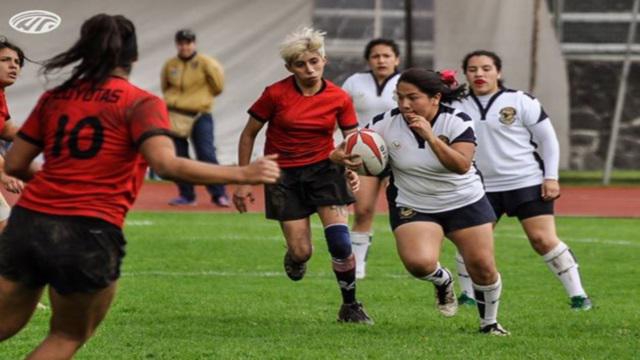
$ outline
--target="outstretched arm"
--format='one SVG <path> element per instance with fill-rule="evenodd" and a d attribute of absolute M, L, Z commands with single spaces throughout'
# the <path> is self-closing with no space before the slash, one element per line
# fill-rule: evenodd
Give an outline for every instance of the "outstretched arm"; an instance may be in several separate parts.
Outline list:
<path fill-rule="evenodd" d="M 150 137 L 141 144 L 140 151 L 153 170 L 164 178 L 197 184 L 209 184 L 226 183 L 247 184 L 274 183 L 280 175 L 280 171 L 274 156 L 261 158 L 246 166 L 226 166 L 210 164 L 179 157 L 176 156 L 173 143 L 168 136 L 159 135 Z"/>

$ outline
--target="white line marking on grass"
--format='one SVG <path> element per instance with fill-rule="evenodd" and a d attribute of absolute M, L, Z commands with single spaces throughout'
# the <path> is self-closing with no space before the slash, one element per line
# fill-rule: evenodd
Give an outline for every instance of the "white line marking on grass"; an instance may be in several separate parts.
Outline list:
<path fill-rule="evenodd" d="M 242 272 L 220 271 L 202 271 L 182 272 L 178 271 L 174 272 L 170 271 L 133 271 L 131 272 L 123 272 L 120 276 L 127 277 L 138 277 L 142 276 L 163 277 L 261 277 L 265 278 L 280 277 L 286 277 L 285 272 Z M 411 278 L 410 274 L 384 274 L 382 275 L 375 275 L 385 278 Z M 306 275 L 312 277 L 333 277 L 334 273 L 320 272 L 315 272 L 314 274 Z"/>
<path fill-rule="evenodd" d="M 153 221 L 149 220 L 126 220 L 125 223 L 126 226 L 152 226 L 156 224 Z"/>
<path fill-rule="evenodd" d="M 591 243 L 607 245 L 614 245 L 625 246 L 640 247 L 640 244 L 629 241 L 623 240 L 611 240 L 595 238 L 567 238 L 568 241 L 572 242 L 587 243 Z"/>

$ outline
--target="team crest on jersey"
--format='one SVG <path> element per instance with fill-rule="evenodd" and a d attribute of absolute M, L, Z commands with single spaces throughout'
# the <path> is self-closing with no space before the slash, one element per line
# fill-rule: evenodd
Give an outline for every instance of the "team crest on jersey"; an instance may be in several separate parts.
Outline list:
<path fill-rule="evenodd" d="M 402 146 L 401 145 L 400 141 L 396 140 L 395 140 L 393 141 L 392 142 L 392 146 L 397 149 L 398 149 Z"/>
<path fill-rule="evenodd" d="M 405 207 L 401 207 L 399 213 L 399 217 L 402 219 L 408 219 L 416 215 L 416 213 L 413 209 Z"/>
<path fill-rule="evenodd" d="M 444 135 L 438 135 L 438 138 L 446 144 L 449 145 L 450 143 L 450 142 L 449 138 Z"/>
<path fill-rule="evenodd" d="M 499 112 L 500 115 L 499 120 L 502 123 L 506 125 L 510 125 L 515 121 L 516 115 L 516 109 L 512 107 L 503 107 Z"/>

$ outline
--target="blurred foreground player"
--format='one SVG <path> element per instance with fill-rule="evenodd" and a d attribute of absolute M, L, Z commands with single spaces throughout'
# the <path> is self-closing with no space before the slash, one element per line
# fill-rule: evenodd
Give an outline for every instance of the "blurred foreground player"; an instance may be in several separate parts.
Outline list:
<path fill-rule="evenodd" d="M 230 167 L 208 164 L 177 157 L 169 131 L 169 123 L 165 103 L 155 96 L 130 84 L 127 78 L 137 54 L 136 35 L 133 23 L 124 16 L 99 14 L 84 22 L 79 39 L 71 48 L 47 61 L 44 66 L 45 74 L 75 64 L 70 77 L 59 86 L 44 93 L 21 129 L 12 148 L 8 152 L 5 165 L 8 173 L 29 182 L 11 214 L 7 228 L 0 238 L 0 340 L 10 338 L 26 325 L 45 287 L 48 283 L 52 313 L 48 335 L 27 358 L 32 359 L 69 359 L 93 333 L 108 311 L 115 292 L 121 261 L 125 254 L 125 240 L 121 229 L 126 214 L 135 199 L 144 178 L 147 163 L 162 177 L 202 184 L 230 182 L 241 183 L 276 182 L 280 169 L 272 159 L 264 158 L 244 167 Z M 31 161 L 41 152 L 45 156 L 42 170 L 34 173 L 30 168 Z"/>

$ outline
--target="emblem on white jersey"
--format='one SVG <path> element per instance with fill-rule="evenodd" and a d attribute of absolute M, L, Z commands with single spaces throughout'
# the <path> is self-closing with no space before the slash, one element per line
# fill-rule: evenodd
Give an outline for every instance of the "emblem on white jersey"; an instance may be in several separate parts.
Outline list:
<path fill-rule="evenodd" d="M 397 149 L 398 149 L 402 146 L 401 145 L 400 141 L 396 140 L 393 140 L 392 142 L 392 146 Z"/>
<path fill-rule="evenodd" d="M 513 107 L 503 107 L 499 112 L 500 116 L 499 121 L 504 124 L 506 125 L 510 125 L 515 121 L 516 115 L 516 109 Z"/>
<path fill-rule="evenodd" d="M 407 219 L 412 217 L 417 213 L 413 209 L 405 207 L 401 207 L 400 210 L 399 215 L 401 219 Z"/>

